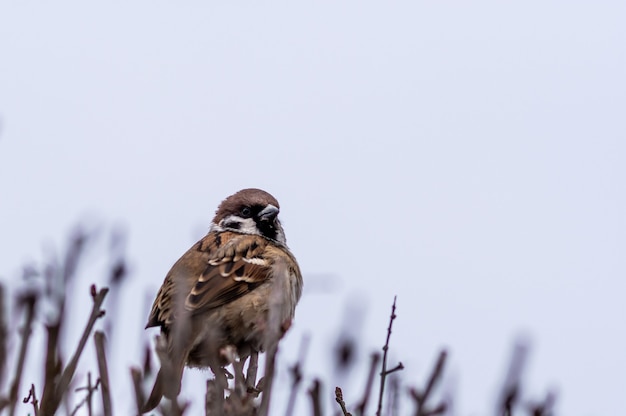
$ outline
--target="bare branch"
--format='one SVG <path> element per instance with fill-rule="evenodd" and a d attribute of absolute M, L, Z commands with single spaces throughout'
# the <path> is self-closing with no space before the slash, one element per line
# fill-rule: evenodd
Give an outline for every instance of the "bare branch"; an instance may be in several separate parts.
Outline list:
<path fill-rule="evenodd" d="M 250 356 L 248 364 L 247 372 L 246 377 L 246 382 L 247 388 L 249 392 L 256 390 L 256 380 L 258 368 L 258 352 L 253 352 Z"/>
<path fill-rule="evenodd" d="M 345 402 L 343 398 L 343 393 L 340 387 L 336 387 L 335 392 L 335 399 L 340 406 L 343 414 L 345 416 L 352 416 L 352 414 L 348 412 L 347 408 L 346 407 Z"/>
<path fill-rule="evenodd" d="M 376 373 L 376 369 L 381 358 L 380 353 L 372 353 L 371 358 L 370 370 L 368 376 L 368 377 L 363 396 L 357 407 L 357 414 L 363 416 L 365 413 L 373 385 L 374 380 Z"/>
<path fill-rule="evenodd" d="M 73 377 L 77 367 L 79 358 L 86 344 L 88 338 L 92 331 L 96 321 L 104 315 L 104 311 L 101 307 L 109 288 L 104 288 L 97 292 L 95 285 L 91 285 L 91 295 L 93 300 L 93 304 L 91 313 L 78 345 L 72 357 L 62 373 L 60 378 L 54 386 L 54 393 L 42 400 L 42 405 L 41 409 L 44 415 L 54 415 Z M 44 390 L 48 390 L 48 385 Z"/>
<path fill-rule="evenodd" d="M 75 407 L 70 416 L 74 416 L 83 405 L 87 405 L 88 416 L 93 416 L 93 411 L 92 400 L 94 391 L 96 391 L 100 385 L 100 379 L 97 380 L 95 385 L 92 385 L 91 380 L 91 372 L 87 372 L 87 386 L 77 388 L 76 391 L 86 390 L 87 394 L 83 400 Z"/>
<path fill-rule="evenodd" d="M 293 381 L 288 402 L 286 413 L 287 416 L 291 416 L 293 413 L 297 396 L 298 389 L 302 381 L 303 376 L 302 373 L 303 370 L 302 367 L 306 359 L 310 338 L 308 335 L 305 335 L 301 342 L 299 354 L 296 362 L 290 369 Z"/>
<path fill-rule="evenodd" d="M 37 298 L 35 294 L 27 294 L 21 301 L 26 307 L 26 314 L 24 326 L 22 328 L 22 340 L 20 347 L 15 375 L 10 389 L 9 398 L 9 415 L 13 416 L 17 402 L 18 392 L 24 367 L 29 340 L 31 335 L 35 309 Z"/>
<path fill-rule="evenodd" d="M 142 377 L 141 372 L 138 368 L 132 367 L 130 369 L 134 390 L 136 408 L 138 416 L 142 414 L 142 407 L 145 402 L 145 397 L 141 385 Z"/>
<path fill-rule="evenodd" d="M 436 415 L 444 412 L 446 408 L 445 402 L 438 405 L 435 409 L 429 410 L 426 409 L 426 403 L 431 394 L 436 383 L 440 380 L 448 353 L 444 350 L 442 350 L 439 355 L 436 363 L 427 381 L 426 386 L 422 392 L 416 388 L 410 389 L 410 393 L 416 404 L 416 415 L 419 416 Z"/>
<path fill-rule="evenodd" d="M 5 375 L 5 371 L 7 359 L 7 343 L 8 339 L 7 330 L 6 320 L 4 312 L 5 312 L 5 292 L 4 285 L 0 284 L 0 386 L 2 386 L 4 379 Z"/>
<path fill-rule="evenodd" d="M 286 287 L 286 282 L 279 279 L 274 282 L 268 301 L 269 309 L 267 321 L 267 329 L 265 335 L 264 345 L 266 349 L 266 357 L 264 377 L 265 381 L 261 403 L 259 410 L 259 416 L 267 416 L 269 412 L 270 398 L 271 400 L 274 378 L 276 357 L 278 350 L 278 343 L 284 332 L 286 322 L 282 321 L 281 311 L 284 307 L 282 294 L 287 293 L 290 289 Z M 277 262 L 275 266 L 278 269 L 273 272 L 277 275 L 288 275 L 287 265 L 283 262 Z"/>
<path fill-rule="evenodd" d="M 544 400 L 538 403 L 534 403 L 529 406 L 529 409 L 531 416 L 549 416 L 553 414 L 553 410 L 556 399 L 556 393 L 550 390 L 546 394 Z"/>
<path fill-rule="evenodd" d="M 393 373 L 404 369 L 402 362 L 399 362 L 395 367 L 391 369 L 386 371 L 385 374 L 387 376 Z"/>
<path fill-rule="evenodd" d="M 112 408 L 110 392 L 109 376 L 104 343 L 105 339 L 104 333 L 100 331 L 96 331 L 94 334 L 94 340 L 96 348 L 97 360 L 98 360 L 99 378 L 101 385 L 101 392 L 103 407 L 104 416 L 112 416 Z"/>
<path fill-rule="evenodd" d="M 390 337 L 392 332 L 392 328 L 393 322 L 396 317 L 395 310 L 396 312 L 396 302 L 397 296 L 394 296 L 394 300 L 390 317 L 386 341 L 383 347 L 383 352 L 382 369 L 380 375 L 381 380 L 380 384 L 378 405 L 376 413 L 376 416 L 381 416 L 384 393 L 385 384 L 386 378 L 388 374 L 387 369 L 387 358 L 389 346 Z M 399 367 L 396 371 L 402 368 L 402 364 L 400 362 Z"/>
<path fill-rule="evenodd" d="M 39 416 L 39 407 L 37 398 L 34 384 L 31 384 L 31 388 L 27 397 L 23 399 L 23 403 L 28 403 L 30 400 L 30 402 L 33 406 L 34 414 L 34 416 Z"/>
<path fill-rule="evenodd" d="M 312 416 L 322 416 L 321 393 L 321 384 L 320 380 L 316 378 L 313 383 L 313 385 L 308 391 L 311 400 L 312 408 Z"/>
<path fill-rule="evenodd" d="M 526 361 L 528 353 L 528 344 L 522 340 L 518 340 L 514 348 L 509 366 L 497 405 L 496 414 L 503 415 L 511 415 L 514 406 L 519 398 L 522 371 L 523 371 Z"/>

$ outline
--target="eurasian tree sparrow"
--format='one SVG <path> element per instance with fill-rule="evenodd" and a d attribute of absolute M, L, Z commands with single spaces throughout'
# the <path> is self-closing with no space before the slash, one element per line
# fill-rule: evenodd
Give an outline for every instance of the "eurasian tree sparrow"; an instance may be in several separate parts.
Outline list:
<path fill-rule="evenodd" d="M 166 345 L 165 351 L 170 362 L 163 363 L 151 394 L 144 407 L 143 412 L 156 408 L 163 395 L 173 400 L 178 395 L 184 366 L 218 369 L 234 361 L 233 350 L 242 360 L 254 352 L 262 352 L 271 342 L 276 342 L 289 327 L 301 294 L 303 282 L 298 263 L 286 245 L 285 234 L 278 218 L 279 204 L 272 195 L 259 189 L 244 189 L 227 198 L 219 205 L 208 234 L 187 251 L 173 266 L 167 275 L 154 302 L 146 328 L 160 326 Z"/>

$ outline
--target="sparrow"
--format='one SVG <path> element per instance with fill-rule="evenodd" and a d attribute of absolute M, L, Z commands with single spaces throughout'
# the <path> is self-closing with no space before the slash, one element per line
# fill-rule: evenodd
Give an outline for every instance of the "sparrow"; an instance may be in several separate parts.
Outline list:
<path fill-rule="evenodd" d="M 241 360 L 256 352 L 263 352 L 272 342 L 278 342 L 291 323 L 302 292 L 303 280 L 297 261 L 287 246 L 284 230 L 278 218 L 280 204 L 271 194 L 259 189 L 243 189 L 221 202 L 212 221 L 208 234 L 195 244 L 175 263 L 167 274 L 153 304 L 146 328 L 161 327 L 165 359 L 157 376 L 153 390 L 142 411 L 147 412 L 157 406 L 164 395 L 172 400 L 178 395 L 184 367 L 211 368 L 216 375 L 220 368 L 232 363 L 237 355 Z"/>

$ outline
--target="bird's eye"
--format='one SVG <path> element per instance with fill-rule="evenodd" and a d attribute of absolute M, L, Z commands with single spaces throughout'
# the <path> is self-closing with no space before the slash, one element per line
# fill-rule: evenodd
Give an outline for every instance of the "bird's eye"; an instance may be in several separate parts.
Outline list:
<path fill-rule="evenodd" d="M 251 211 L 250 207 L 246 207 L 248 206 L 241 208 L 241 214 L 244 218 L 248 218 L 250 217 L 252 212 Z"/>

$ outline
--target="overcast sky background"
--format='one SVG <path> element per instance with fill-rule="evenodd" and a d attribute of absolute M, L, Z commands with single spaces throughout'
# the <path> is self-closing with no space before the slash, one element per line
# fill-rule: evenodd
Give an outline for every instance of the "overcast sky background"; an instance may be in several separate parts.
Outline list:
<path fill-rule="evenodd" d="M 455 391 L 458 415 L 489 415 L 516 336 L 525 335 L 532 345 L 523 398 L 540 398 L 548 388 L 558 389 L 558 413 L 572 416 L 626 414 L 626 218 L 626 1 L 513 1 L 184 2 L 2 2 L 0 11 L 0 278 L 17 286 L 21 264 L 41 259 L 45 244 L 60 247 L 74 224 L 88 218 L 91 224 L 126 226 L 132 277 L 124 293 L 124 327 L 116 329 L 126 343 L 114 346 L 120 364 L 118 392 L 130 389 L 127 365 L 138 363 L 150 300 L 172 263 L 206 231 L 218 202 L 243 187 L 260 187 L 277 196 L 290 247 L 299 260 L 305 279 L 305 294 L 299 306 L 294 327 L 282 347 L 284 366 L 295 357 L 303 333 L 312 334 L 306 384 L 315 376 L 324 376 L 329 402 L 333 383 L 328 355 L 349 303 L 363 319 L 361 359 L 384 342 L 391 301 L 398 294 L 398 315 L 392 340 L 392 361 L 403 360 L 406 383 L 422 383 L 440 347 L 449 347 L 450 360 L 444 387 Z M 203 386 L 203 373 L 185 376 L 187 398 Z M 350 404 L 359 398 L 363 383 L 358 378 L 345 393 Z M 104 272 L 84 276 L 81 284 L 104 283 Z M 115 402 L 120 415 L 130 410 L 130 399 Z M 72 346 L 78 330 L 67 334 Z"/>

